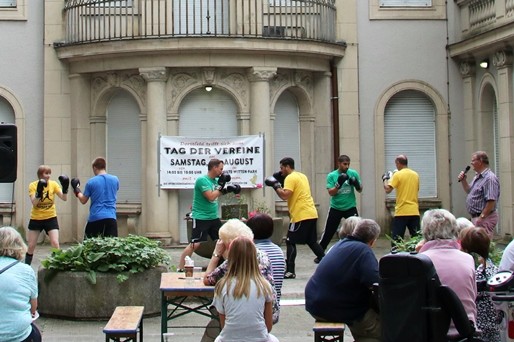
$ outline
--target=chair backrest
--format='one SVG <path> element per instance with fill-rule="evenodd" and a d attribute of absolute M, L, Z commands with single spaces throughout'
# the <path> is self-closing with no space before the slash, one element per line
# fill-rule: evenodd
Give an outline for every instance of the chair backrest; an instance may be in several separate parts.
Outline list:
<path fill-rule="evenodd" d="M 383 342 L 412 341 L 424 342 L 445 341 L 450 321 L 449 315 L 443 312 L 439 303 L 437 292 L 440 282 L 435 269 L 429 257 L 423 254 L 398 253 L 386 255 L 379 260 L 379 273 L 380 277 L 379 290 L 379 302 Z"/>
<path fill-rule="evenodd" d="M 443 311 L 447 312 L 453 321 L 459 335 L 457 336 L 450 336 L 448 337 L 458 339 L 461 338 L 473 338 L 475 331 L 474 325 L 470 321 L 461 301 L 453 290 L 447 286 L 442 285 L 438 287 L 437 292 L 440 302 Z"/>

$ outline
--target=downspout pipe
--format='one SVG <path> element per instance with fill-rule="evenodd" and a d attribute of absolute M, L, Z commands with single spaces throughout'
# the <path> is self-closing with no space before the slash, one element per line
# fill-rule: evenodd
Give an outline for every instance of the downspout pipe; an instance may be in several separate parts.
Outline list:
<path fill-rule="evenodd" d="M 330 96 L 331 103 L 332 121 L 333 125 L 332 129 L 333 143 L 333 157 L 334 169 L 338 169 L 338 162 L 337 162 L 340 152 L 340 142 L 339 119 L 339 111 L 338 82 L 338 78 L 336 62 L 332 59 L 330 63 L 331 79 L 331 98 Z"/>

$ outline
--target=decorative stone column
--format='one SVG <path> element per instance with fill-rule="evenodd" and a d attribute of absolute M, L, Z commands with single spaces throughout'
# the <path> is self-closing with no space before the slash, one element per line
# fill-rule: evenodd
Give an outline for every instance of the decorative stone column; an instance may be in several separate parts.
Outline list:
<path fill-rule="evenodd" d="M 463 86 L 462 90 L 464 109 L 463 113 L 464 115 L 464 128 L 465 150 L 466 156 L 470 156 L 475 150 L 477 136 L 475 120 L 477 120 L 475 116 L 474 99 L 473 93 L 475 86 L 475 68 L 473 63 L 465 61 L 461 63 L 459 68 L 463 81 Z"/>
<path fill-rule="evenodd" d="M 91 155 L 90 134 L 91 99 L 90 80 L 88 76 L 80 74 L 72 74 L 69 76 L 70 84 L 71 131 L 71 177 L 77 177 L 82 180 L 84 186 L 86 180 L 92 176 L 91 162 L 94 157 Z M 81 204 L 78 200 L 70 199 L 72 210 L 72 222 L 71 226 L 73 230 L 72 236 L 78 240 L 82 240 L 84 231 L 84 226 L 87 221 L 89 207 Z"/>
<path fill-rule="evenodd" d="M 270 81 L 276 74 L 278 68 L 262 67 L 253 67 L 248 71 L 248 75 L 250 83 L 250 134 L 254 134 L 264 133 L 264 140 L 265 158 L 264 163 L 264 177 L 271 176 L 278 166 L 273 165 L 273 148 L 271 142 L 272 127 L 271 126 L 270 93 Z M 252 199 L 254 203 L 264 201 L 269 208 L 274 208 L 275 195 L 271 189 L 264 188 L 264 191 L 252 191 Z M 263 197 L 266 193 L 266 199 Z"/>
<path fill-rule="evenodd" d="M 159 173 L 160 171 L 158 153 L 159 149 L 159 135 L 166 135 L 166 96 L 165 91 L 168 74 L 166 67 L 155 67 L 153 68 L 142 68 L 139 70 L 141 75 L 147 82 L 147 113 L 146 136 L 146 148 L 144 149 L 146 164 L 143 172 L 145 180 L 143 186 L 145 193 L 143 204 L 142 217 L 143 224 L 147 237 L 161 240 L 166 245 L 171 244 L 171 235 L 169 231 L 168 214 L 167 192 L 160 189 L 160 180 Z"/>
<path fill-rule="evenodd" d="M 511 190 L 514 183 L 514 150 L 511 142 L 513 138 L 514 125 L 513 114 L 513 78 L 512 55 L 509 51 L 500 50 L 493 55 L 493 64 L 498 70 L 497 82 L 498 88 L 498 102 L 497 106 L 498 116 L 498 126 L 500 157 L 498 175 L 500 182 L 501 194 L 498 208 L 500 215 L 500 226 L 503 234 L 507 233 L 512 236 L 514 232 L 512 224 L 514 221 L 514 213 L 512 205 L 514 202 L 514 197 Z"/>
<path fill-rule="evenodd" d="M 314 73 L 313 102 L 312 107 L 314 112 L 313 114 L 316 119 L 314 123 L 314 133 L 315 137 L 314 144 L 314 161 L 313 165 L 327 165 L 327 160 L 330 166 L 333 162 L 332 158 L 334 149 L 333 144 L 334 140 L 332 126 L 333 125 L 330 95 L 331 93 L 331 72 Z M 310 179 L 310 183 L 314 198 L 319 206 L 318 214 L 319 216 L 318 222 L 325 222 L 328 212 L 330 197 L 327 193 L 325 185 L 326 183 L 327 169 L 314 167 L 313 172 L 314 178 Z M 351 153 L 352 167 L 359 169 L 358 167 L 359 159 L 359 144 L 354 144 L 351 151 L 346 152 L 347 154 Z M 358 136 L 358 119 L 357 122 L 357 127 L 350 127 L 345 133 Z M 323 224 L 318 224 L 318 229 L 323 231 Z M 349 121 L 353 124 L 355 120 Z"/>

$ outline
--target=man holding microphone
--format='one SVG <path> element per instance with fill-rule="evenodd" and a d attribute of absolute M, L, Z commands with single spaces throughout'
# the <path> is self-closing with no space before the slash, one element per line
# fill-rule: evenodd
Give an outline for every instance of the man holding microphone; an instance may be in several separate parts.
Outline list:
<path fill-rule="evenodd" d="M 489 167 L 489 162 L 487 154 L 483 151 L 477 151 L 472 154 L 471 161 L 471 166 L 476 173 L 471 183 L 467 183 L 467 176 L 465 171 L 460 172 L 458 179 L 467 195 L 466 202 L 466 208 L 471 217 L 472 223 L 476 226 L 485 228 L 490 236 L 494 236 L 494 229 L 498 221 L 498 214 L 496 210 L 496 206 L 500 195 L 500 187 L 498 178 Z"/>

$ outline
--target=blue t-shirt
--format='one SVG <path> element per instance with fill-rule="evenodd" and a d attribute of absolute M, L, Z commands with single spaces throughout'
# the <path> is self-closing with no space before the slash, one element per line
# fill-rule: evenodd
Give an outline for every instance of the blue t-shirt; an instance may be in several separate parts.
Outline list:
<path fill-rule="evenodd" d="M 38 297 L 37 283 L 34 271 L 30 266 L 22 262 L 20 262 L 0 274 L 0 341 L 5 342 L 18 342 L 23 340 L 28 337 L 32 329 L 31 325 L 32 321 L 30 300 Z M 15 261 L 15 259 L 3 256 L 0 256 L 0 270 Z"/>
<path fill-rule="evenodd" d="M 331 321 L 349 323 L 360 320 L 369 309 L 372 295 L 371 290 L 372 285 L 379 282 L 378 262 L 370 246 L 352 237 L 348 237 L 334 244 L 331 250 L 322 260 L 307 284 L 305 290 L 305 302 L 306 310 L 313 315 Z"/>
<path fill-rule="evenodd" d="M 91 199 L 91 201 L 88 222 L 92 222 L 104 219 L 116 219 L 116 208 L 117 192 L 119 189 L 119 181 L 116 176 L 108 174 L 101 174 L 95 176 L 88 180 L 83 194 Z"/>

